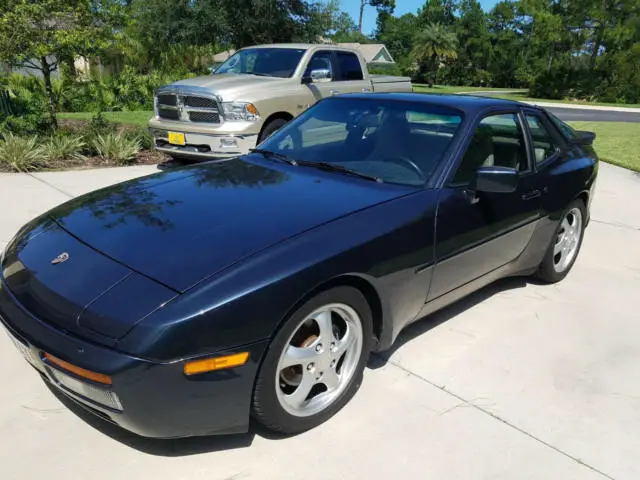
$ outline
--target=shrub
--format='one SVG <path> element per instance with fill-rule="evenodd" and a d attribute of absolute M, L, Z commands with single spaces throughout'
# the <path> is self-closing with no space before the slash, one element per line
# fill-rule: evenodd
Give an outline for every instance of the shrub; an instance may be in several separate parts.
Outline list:
<path fill-rule="evenodd" d="M 142 148 L 140 139 L 136 137 L 132 139 L 128 138 L 124 133 L 108 133 L 104 135 L 98 134 L 93 141 L 93 147 L 98 155 L 105 160 L 114 162 L 119 165 L 127 165 L 133 163 L 137 154 Z"/>
<path fill-rule="evenodd" d="M 12 132 L 5 135 L 4 140 L 0 142 L 0 164 L 15 172 L 25 172 L 37 170 L 46 167 L 47 163 L 43 153 L 42 149 L 38 144 L 38 138 L 35 136 L 25 137 L 15 136 Z"/>
<path fill-rule="evenodd" d="M 47 142 L 42 145 L 42 154 L 46 161 L 50 163 L 67 160 L 81 160 L 85 158 L 81 152 L 85 149 L 86 145 L 82 137 L 81 136 L 63 135 L 57 135 L 49 138 Z"/>
<path fill-rule="evenodd" d="M 124 130 L 126 137 L 131 140 L 138 139 L 140 142 L 141 148 L 146 150 L 150 150 L 154 148 L 155 144 L 154 138 L 146 127 L 135 127 L 133 128 L 128 128 Z"/>

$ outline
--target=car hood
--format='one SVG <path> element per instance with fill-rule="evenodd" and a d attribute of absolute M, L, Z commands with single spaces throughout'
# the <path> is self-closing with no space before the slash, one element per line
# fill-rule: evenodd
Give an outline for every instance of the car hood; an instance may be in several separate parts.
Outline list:
<path fill-rule="evenodd" d="M 324 223 L 413 191 L 404 187 L 380 184 L 333 173 L 320 172 L 312 168 L 273 163 L 256 154 L 244 158 L 198 165 L 166 172 L 123 183 L 79 197 L 49 212 L 49 217 L 78 240 L 117 262 L 178 292 L 183 292 L 207 277 L 253 254 Z"/>
<path fill-rule="evenodd" d="M 276 88 L 283 84 L 289 84 L 291 80 L 286 78 L 260 76 L 245 74 L 215 74 L 187 79 L 176 82 L 170 85 L 204 88 L 209 90 L 213 93 L 220 95 L 224 101 L 229 101 L 236 100 L 238 96 L 246 94 L 251 94 L 255 95 L 256 90 L 264 88 L 271 89 Z"/>

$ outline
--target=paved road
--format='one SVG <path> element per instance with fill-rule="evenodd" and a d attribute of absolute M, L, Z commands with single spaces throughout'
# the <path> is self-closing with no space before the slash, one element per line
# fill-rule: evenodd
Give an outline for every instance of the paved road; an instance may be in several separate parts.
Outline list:
<path fill-rule="evenodd" d="M 554 103 L 541 101 L 545 108 L 554 114 L 563 121 L 581 121 L 612 122 L 627 122 L 640 123 L 640 109 L 635 108 L 628 111 L 619 111 L 621 107 L 600 107 L 591 109 L 587 106 L 577 105 L 571 105 L 570 107 L 556 106 Z M 481 96 L 492 96 L 498 94 L 504 94 L 522 92 L 522 90 L 515 90 L 511 91 L 495 91 L 465 92 L 459 93 Z M 615 110 L 606 110 L 606 108 L 612 108 Z"/>
<path fill-rule="evenodd" d="M 546 286 L 515 278 L 495 284 L 406 329 L 392 351 L 372 358 L 360 391 L 349 405 L 328 423 L 303 435 L 285 439 L 275 438 L 258 430 L 245 435 L 169 441 L 144 440 L 104 423 L 55 397 L 23 360 L 5 335 L 0 335 L 0 479 L 128 479 L 289 480 L 468 479 L 541 480 L 640 479 L 640 381 L 640 322 L 637 314 L 640 285 L 640 209 L 636 208 L 640 177 L 625 170 L 602 163 L 592 217 L 582 251 L 573 271 L 561 284 Z M 152 166 L 23 175 L 0 174 L 0 248 L 20 225 L 46 209 L 77 195 L 111 183 L 152 172 Z"/>
<path fill-rule="evenodd" d="M 640 113 L 636 112 L 625 112 L 600 110 L 578 109 L 572 108 L 550 107 L 545 107 L 546 109 L 554 114 L 563 121 L 584 121 L 607 122 L 636 122 L 640 123 Z"/>

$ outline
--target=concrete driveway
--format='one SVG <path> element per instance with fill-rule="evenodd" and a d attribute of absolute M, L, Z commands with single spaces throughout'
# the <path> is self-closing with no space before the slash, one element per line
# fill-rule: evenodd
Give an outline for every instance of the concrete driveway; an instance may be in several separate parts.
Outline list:
<path fill-rule="evenodd" d="M 592 218 L 576 267 L 563 283 L 549 287 L 517 279 L 502 281 L 407 329 L 390 353 L 372 357 L 362 388 L 350 404 L 327 424 L 299 436 L 285 439 L 275 438 L 259 430 L 246 435 L 166 441 L 144 440 L 97 420 L 53 395 L 15 350 L 5 335 L 0 335 L 0 478 L 5 479 L 227 479 L 482 479 L 640 479 L 640 365 L 640 176 L 602 163 Z M 154 171 L 150 166 L 133 168 L 29 175 L 0 175 L 0 242 L 7 242 L 18 227 L 37 214 L 81 192 Z"/>

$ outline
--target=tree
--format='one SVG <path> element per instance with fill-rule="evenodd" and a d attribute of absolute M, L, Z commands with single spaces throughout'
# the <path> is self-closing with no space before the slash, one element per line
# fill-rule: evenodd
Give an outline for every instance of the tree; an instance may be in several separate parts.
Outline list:
<path fill-rule="evenodd" d="M 113 35 L 114 28 L 120 23 L 123 4 L 117 0 L 6 0 L 0 3 L 0 59 L 13 66 L 28 67 L 39 71 L 42 75 L 48 101 L 47 106 L 51 128 L 57 128 L 56 109 L 56 97 L 52 82 L 52 73 L 58 70 L 60 59 L 74 59 L 78 56 L 88 56 L 97 54 L 109 45 Z"/>
<path fill-rule="evenodd" d="M 358 25 L 358 29 L 362 34 L 363 24 L 363 18 L 364 10 L 366 6 L 371 6 L 376 8 L 378 12 L 378 16 L 390 16 L 395 9 L 395 0 L 360 0 L 359 20 Z M 380 22 L 378 22 L 378 26 L 380 29 Z"/>
<path fill-rule="evenodd" d="M 413 54 L 418 64 L 418 74 L 421 79 L 424 79 L 426 73 L 429 72 L 429 76 L 428 80 L 429 86 L 433 86 L 435 81 L 435 77 L 441 61 L 449 59 L 455 59 L 457 56 L 457 47 L 458 43 L 455 33 L 448 30 L 440 23 L 431 23 L 425 28 L 418 32 L 415 38 L 415 45 L 413 50 Z"/>

